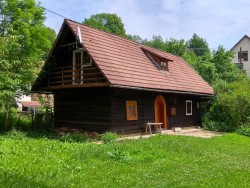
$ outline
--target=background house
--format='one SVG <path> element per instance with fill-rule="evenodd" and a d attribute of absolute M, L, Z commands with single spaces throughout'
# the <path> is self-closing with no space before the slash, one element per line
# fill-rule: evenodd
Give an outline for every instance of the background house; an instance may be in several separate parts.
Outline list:
<path fill-rule="evenodd" d="M 25 111 L 23 112 L 28 111 L 37 110 L 39 108 L 40 104 L 38 101 L 39 100 L 35 100 L 31 99 L 34 98 L 31 96 L 35 94 L 30 94 L 32 95 L 21 95 L 20 97 L 16 98 L 17 103 L 16 101 L 18 111 Z"/>
<path fill-rule="evenodd" d="M 45 93 L 50 92 L 54 94 L 54 111 L 55 125 L 58 127 L 72 127 L 92 131 L 102 132 L 106 131 L 125 132 L 131 131 L 144 130 L 146 122 L 159 122 L 163 123 L 163 128 L 168 129 L 175 127 L 184 127 L 194 125 L 199 125 L 201 121 L 201 102 L 208 99 L 213 93 L 213 88 L 196 73 L 182 58 L 126 39 L 109 33 L 104 32 L 71 20 L 66 19 L 62 26 L 41 73 L 32 87 L 33 92 Z"/>
<path fill-rule="evenodd" d="M 232 61 L 237 65 L 239 69 L 245 70 L 249 78 L 250 76 L 250 62 L 249 58 L 250 44 L 250 38 L 246 35 L 245 35 L 233 46 L 231 50 L 234 54 L 234 57 Z"/>

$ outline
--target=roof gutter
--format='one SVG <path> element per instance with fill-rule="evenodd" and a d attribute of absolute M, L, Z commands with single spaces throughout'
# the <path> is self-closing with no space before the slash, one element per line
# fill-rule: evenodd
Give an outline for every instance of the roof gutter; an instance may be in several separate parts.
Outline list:
<path fill-rule="evenodd" d="M 168 90 L 154 89 L 147 88 L 137 87 L 128 86 L 118 85 L 110 85 L 110 87 L 118 88 L 127 89 L 141 90 L 144 91 L 152 91 L 157 92 L 168 93 L 181 94 L 185 94 L 196 95 L 209 97 L 213 95 L 214 94 L 202 93 L 189 92 L 181 91 Z"/>

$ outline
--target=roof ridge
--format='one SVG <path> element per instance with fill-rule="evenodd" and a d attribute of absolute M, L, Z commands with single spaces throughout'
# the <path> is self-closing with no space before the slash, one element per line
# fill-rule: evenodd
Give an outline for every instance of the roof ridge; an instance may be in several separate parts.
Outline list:
<path fill-rule="evenodd" d="M 164 51 L 160 49 L 149 46 L 146 45 L 132 40 L 128 38 L 123 37 L 109 32 L 98 29 L 92 26 L 90 26 L 86 24 L 82 23 L 66 18 L 63 20 L 66 20 L 82 25 L 98 31 L 101 32 L 105 33 L 112 36 L 113 37 L 117 37 L 121 39 L 135 44 L 136 45 L 140 46 L 141 47 L 147 47 L 153 49 L 171 56 L 173 56 L 177 58 L 183 58 L 180 56 L 176 55 L 169 52 Z"/>
<path fill-rule="evenodd" d="M 69 21 L 76 23 L 90 28 L 96 30 L 107 34 L 112 36 L 120 38 L 120 39 L 128 41 L 134 43 L 138 45 L 142 45 L 141 43 L 131 40 L 131 39 L 120 36 L 113 33 L 108 32 L 103 30 L 101 30 L 89 25 L 75 21 L 67 18 L 63 19 Z"/>
<path fill-rule="evenodd" d="M 246 38 L 250 40 L 250 37 L 249 36 L 245 34 L 234 46 L 229 50 L 232 51 L 234 47 L 235 48 L 244 38 Z"/>

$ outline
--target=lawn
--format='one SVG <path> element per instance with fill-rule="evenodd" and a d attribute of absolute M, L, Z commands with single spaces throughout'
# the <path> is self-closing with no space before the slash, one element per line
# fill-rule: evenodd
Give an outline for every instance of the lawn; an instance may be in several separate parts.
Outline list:
<path fill-rule="evenodd" d="M 114 144 L 96 144 L 89 142 L 81 143 L 63 142 L 53 138 L 41 137 L 34 138 L 20 134 L 15 136 L 5 135 L 0 135 L 0 187 L 65 187 L 164 187 L 249 187 L 250 183 L 250 138 L 234 134 L 226 134 L 221 137 L 215 137 L 208 139 L 192 137 L 161 135 L 146 139 L 134 140 L 129 140 Z"/>

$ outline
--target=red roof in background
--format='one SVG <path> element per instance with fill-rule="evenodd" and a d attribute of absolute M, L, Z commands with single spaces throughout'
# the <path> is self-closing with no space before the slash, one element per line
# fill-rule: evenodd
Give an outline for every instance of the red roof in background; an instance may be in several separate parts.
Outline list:
<path fill-rule="evenodd" d="M 40 105 L 41 104 L 37 101 L 20 101 L 20 102 L 23 106 L 24 107 L 39 107 Z"/>
<path fill-rule="evenodd" d="M 95 62 L 112 86 L 117 87 L 127 87 L 125 86 L 147 89 L 164 90 L 176 92 L 188 92 L 200 94 L 206 94 L 210 95 L 214 92 L 212 87 L 197 74 L 191 67 L 191 66 L 180 57 L 134 42 L 112 34 L 98 30 L 88 26 L 66 19 L 65 21 L 75 34 L 76 35 L 78 25 L 80 28 L 82 37 L 83 45 L 92 57 Z M 168 65 L 169 71 L 163 71 L 158 69 L 150 60 L 146 55 L 143 50 L 146 50 L 161 57 L 169 60 Z"/>

